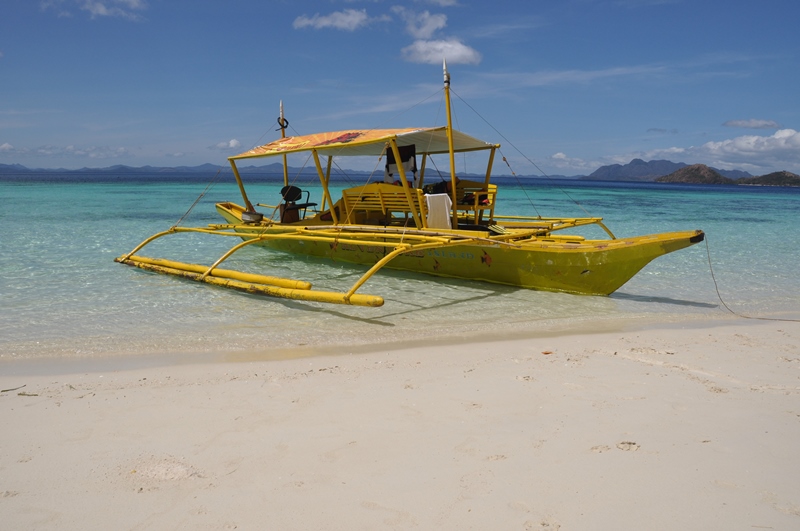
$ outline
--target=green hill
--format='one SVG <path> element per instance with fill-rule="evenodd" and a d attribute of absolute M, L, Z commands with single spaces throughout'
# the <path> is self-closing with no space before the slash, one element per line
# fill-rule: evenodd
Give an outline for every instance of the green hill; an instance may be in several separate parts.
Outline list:
<path fill-rule="evenodd" d="M 749 185 L 774 186 L 800 186 L 800 176 L 787 171 L 780 171 L 761 176 L 741 179 L 735 182 L 736 184 Z"/>
<path fill-rule="evenodd" d="M 687 166 L 676 171 L 668 175 L 655 179 L 655 182 L 674 183 L 711 184 L 734 184 L 738 182 L 723 176 L 714 169 L 702 164 L 694 164 L 696 165 Z"/>

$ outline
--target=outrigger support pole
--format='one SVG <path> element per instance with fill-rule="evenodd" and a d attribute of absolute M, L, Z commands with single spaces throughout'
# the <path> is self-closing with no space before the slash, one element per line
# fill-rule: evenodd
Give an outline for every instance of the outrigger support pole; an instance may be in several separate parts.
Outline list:
<path fill-rule="evenodd" d="M 244 246 L 257 243 L 276 236 L 261 234 L 254 235 L 247 240 L 238 244 L 227 252 L 211 266 L 186 263 L 163 259 L 138 256 L 133 254 L 155 239 L 171 234 L 183 232 L 194 232 L 247 238 L 248 234 L 215 230 L 192 228 L 173 228 L 148 238 L 129 253 L 114 259 L 117 262 L 158 273 L 166 274 L 250 293 L 303 301 L 378 307 L 384 305 L 384 299 L 379 296 L 354 293 L 371 274 L 364 277 L 363 281 L 346 293 L 312 290 L 310 283 L 304 281 L 219 269 L 218 265 Z M 328 241 L 330 239 L 303 235 L 300 239 Z"/>
<path fill-rule="evenodd" d="M 133 256 L 124 261 L 118 260 L 122 263 L 158 273 L 167 274 L 249 293 L 296 300 L 377 307 L 382 306 L 385 301 L 380 296 L 319 291 L 308 289 L 279 287 L 272 284 L 253 281 L 246 281 L 224 277 L 220 273 L 226 270 L 214 270 L 214 274 L 206 276 L 189 268 L 196 267 L 202 269 L 208 269 L 203 266 Z M 240 272 L 233 271 L 237 275 L 248 275 Z"/>
<path fill-rule="evenodd" d="M 355 293 L 358 289 L 378 271 L 402 254 L 415 251 L 461 245 L 470 242 L 483 242 L 493 245 L 516 246 L 512 243 L 499 240 L 491 240 L 484 238 L 465 237 L 452 238 L 445 234 L 438 236 L 427 235 L 421 243 L 391 243 L 382 238 L 386 231 L 364 233 L 375 239 L 369 240 L 342 238 L 339 232 L 329 227 L 305 228 L 300 231 L 282 234 L 247 233 L 224 230 L 211 224 L 210 228 L 193 228 L 175 227 L 149 237 L 130 252 L 115 259 L 116 262 L 155 272 L 234 289 L 250 293 L 304 301 L 377 307 L 384 305 L 384 299 L 380 296 Z M 303 281 L 223 269 L 218 266 L 237 251 L 246 246 L 273 239 L 289 239 L 322 242 L 335 241 L 342 244 L 361 245 L 365 243 L 386 246 L 388 253 L 364 273 L 347 292 L 334 292 L 313 290 L 310 283 Z M 167 235 L 178 233 L 197 233 L 246 238 L 224 254 L 210 266 L 201 265 L 136 255 L 138 251 L 154 240 Z M 418 236 L 413 229 L 407 234 L 412 238 Z M 375 229 L 367 226 L 362 229 Z"/>

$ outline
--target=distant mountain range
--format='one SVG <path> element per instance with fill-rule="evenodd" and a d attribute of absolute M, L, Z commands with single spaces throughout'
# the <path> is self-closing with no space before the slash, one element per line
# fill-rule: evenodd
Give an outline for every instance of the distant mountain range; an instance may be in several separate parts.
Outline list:
<path fill-rule="evenodd" d="M 623 165 L 617 164 L 602 166 L 587 176 L 575 176 L 551 175 L 552 178 L 617 181 L 703 183 L 710 184 L 755 184 L 767 186 L 800 186 L 799 177 L 789 172 L 778 172 L 756 177 L 747 172 L 739 170 L 722 170 L 709 167 L 701 164 L 691 165 L 663 160 L 645 161 L 641 159 L 633 159 L 630 163 Z M 18 164 L 0 164 L 0 175 L 51 174 L 83 175 L 90 176 L 113 176 L 167 174 L 177 175 L 184 174 L 215 174 L 219 172 L 231 172 L 231 167 L 209 164 L 194 166 L 158 167 L 149 166 L 135 167 L 120 165 L 102 168 L 83 168 L 75 170 L 61 169 L 31 169 Z M 238 167 L 241 174 L 280 175 L 283 171 L 282 163 L 274 163 L 269 165 Z M 289 168 L 290 175 L 316 175 L 316 168 Z M 370 172 L 347 170 L 348 175 L 366 175 Z M 479 175 L 465 174 L 462 176 L 473 178 Z M 523 178 L 540 176 L 523 176 Z"/>
<path fill-rule="evenodd" d="M 149 166 L 135 167 L 120 165 L 101 168 L 84 168 L 71 170 L 62 168 L 56 169 L 30 169 L 24 166 L 17 164 L 8 165 L 0 164 L 0 174 L 41 173 L 80 174 L 129 174 L 133 173 L 140 174 L 149 173 L 215 173 L 219 171 L 231 171 L 230 166 L 220 166 L 207 163 L 196 166 L 158 167 Z M 282 173 L 283 169 L 282 164 L 278 163 L 258 167 L 252 166 L 239 167 L 239 172 Z"/>
<path fill-rule="evenodd" d="M 625 165 L 614 164 L 600 167 L 591 174 L 582 178 L 589 180 L 641 181 L 643 182 L 654 181 L 663 176 L 669 175 L 689 165 L 681 162 L 677 163 L 665 160 L 655 160 L 647 162 L 641 159 L 634 159 L 629 163 Z M 719 174 L 733 180 L 752 177 L 750 173 L 739 170 L 725 170 L 713 169 Z"/>

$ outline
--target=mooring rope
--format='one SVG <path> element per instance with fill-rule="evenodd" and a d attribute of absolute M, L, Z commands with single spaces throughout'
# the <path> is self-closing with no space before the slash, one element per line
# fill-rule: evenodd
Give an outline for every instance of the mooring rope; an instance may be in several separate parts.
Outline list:
<path fill-rule="evenodd" d="M 193 209 L 207 193 L 210 189 L 216 182 L 221 174 L 221 170 L 218 171 L 214 178 L 210 181 L 206 187 L 196 199 L 194 202 L 178 221 L 171 227 L 173 229 L 180 225 L 182 221 L 186 218 Z"/>
<path fill-rule="evenodd" d="M 465 100 L 461 98 L 451 87 L 450 92 L 454 94 L 462 102 L 468 107 L 506 142 L 547 179 L 551 184 L 557 188 L 570 200 L 577 206 L 588 216 L 592 217 L 586 208 L 579 202 L 575 199 L 565 190 L 554 183 L 552 178 L 546 173 L 532 160 L 526 155 L 512 142 L 507 138 L 484 117 Z M 518 185 L 524 190 L 522 183 L 513 171 L 512 172 Z M 532 200 L 528 198 L 529 202 L 534 206 Z M 504 162 L 508 163 L 504 156 Z"/>
<path fill-rule="evenodd" d="M 731 309 L 721 296 L 716 278 L 714 272 L 711 259 L 709 243 L 708 242 L 708 235 L 706 234 L 705 239 L 708 263 L 711 276 L 719 301 L 729 312 L 738 317 L 746 319 L 770 321 L 789 322 L 800 322 L 800 319 L 795 319 L 773 318 L 749 316 L 741 314 Z"/>
<path fill-rule="evenodd" d="M 542 216 L 535 204 L 528 194 L 527 190 L 522 185 L 515 171 L 511 168 L 510 164 L 505 156 L 502 151 L 498 149 L 502 158 L 503 162 L 505 162 L 509 170 L 519 186 L 532 208 L 536 211 L 537 215 L 541 220 Z M 589 214 L 586 210 L 581 207 L 587 215 Z"/>
<path fill-rule="evenodd" d="M 582 210 L 588 215 L 592 215 L 586 209 L 565 190 L 552 183 L 552 179 L 532 160 L 528 157 L 467 102 L 462 98 L 451 88 L 451 93 L 455 95 L 458 99 L 468 107 L 493 130 L 507 143 L 554 185 Z M 713 270 L 707 234 L 705 238 L 709 268 L 717 296 L 723 307 L 735 316 L 746 319 L 757 320 L 785 322 L 800 322 L 800 319 L 777 318 L 759 317 L 744 315 L 733 310 L 728 305 L 722 298 L 716 278 Z M 528 195 L 515 172 L 511 167 L 507 159 L 502 152 L 499 150 L 503 160 L 506 164 L 531 205 L 537 213 L 541 217 L 535 205 Z"/>

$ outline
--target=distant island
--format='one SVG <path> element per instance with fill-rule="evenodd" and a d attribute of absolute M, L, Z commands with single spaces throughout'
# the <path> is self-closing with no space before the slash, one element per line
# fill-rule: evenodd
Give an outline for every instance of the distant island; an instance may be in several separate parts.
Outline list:
<path fill-rule="evenodd" d="M 749 173 L 739 170 L 721 170 L 702 164 L 688 165 L 684 163 L 676 163 L 665 160 L 655 160 L 647 162 L 641 159 L 633 159 L 629 164 L 623 165 L 618 164 L 603 166 L 588 176 L 581 178 L 587 180 L 631 181 L 640 182 L 679 183 L 690 184 L 775 186 L 800 186 L 800 176 L 787 171 L 781 171 L 759 176 L 753 176 Z"/>
<path fill-rule="evenodd" d="M 761 176 L 732 179 L 724 176 L 714 169 L 702 164 L 696 164 L 684 167 L 668 175 L 656 178 L 654 182 L 669 183 L 714 184 L 752 185 L 761 186 L 800 186 L 800 176 L 787 171 L 775 172 Z"/>
<path fill-rule="evenodd" d="M 657 160 L 645 161 L 641 159 L 633 159 L 630 163 L 623 165 L 617 164 L 602 166 L 589 175 L 581 178 L 588 180 L 603 180 L 649 182 L 655 181 L 661 177 L 670 175 L 690 165 L 682 162 L 677 163 L 665 160 Z M 739 170 L 727 170 L 713 169 L 719 174 L 732 180 L 753 177 L 750 173 Z"/>
<path fill-rule="evenodd" d="M 618 164 L 602 166 L 589 175 L 566 176 L 562 175 L 550 175 L 545 177 L 560 179 L 700 184 L 796 187 L 800 186 L 800 176 L 787 171 L 781 171 L 759 176 L 754 176 L 742 170 L 721 170 L 701 164 L 689 165 L 685 163 L 662 160 L 645 161 L 641 159 L 633 159 L 630 163 L 622 165 Z M 208 164 L 193 166 L 161 167 L 148 166 L 136 167 L 117 165 L 103 168 L 59 169 L 31 169 L 18 164 L 0 164 L 0 179 L 4 176 L 47 175 L 65 175 L 85 177 L 90 180 L 103 177 L 112 179 L 143 175 L 150 176 L 160 175 L 164 179 L 168 174 L 180 179 L 181 174 L 187 176 L 213 175 L 219 173 L 231 173 L 231 167 Z M 283 175 L 283 167 L 279 162 L 267 165 L 239 167 L 240 172 L 244 174 L 272 176 Z M 316 168 L 290 168 L 289 172 L 293 175 L 316 176 Z M 348 175 L 368 175 L 369 171 L 347 170 Z M 522 178 L 542 178 L 537 175 L 518 175 Z M 482 177 L 478 175 L 463 174 L 467 178 Z M 332 179 L 337 180 L 335 174 Z"/>
<path fill-rule="evenodd" d="M 231 172 L 231 166 L 221 166 L 208 163 L 196 166 L 157 167 L 153 166 L 134 167 L 123 165 L 117 165 L 100 168 L 94 168 L 66 169 L 62 168 L 54 169 L 31 169 L 19 164 L 0 164 L 0 174 L 50 173 L 69 174 L 118 174 L 187 173 L 215 173 L 219 171 Z M 251 171 L 255 170 L 266 173 L 283 172 L 281 163 L 274 163 L 269 165 L 260 167 L 250 166 L 243 167 L 242 171 Z"/>

